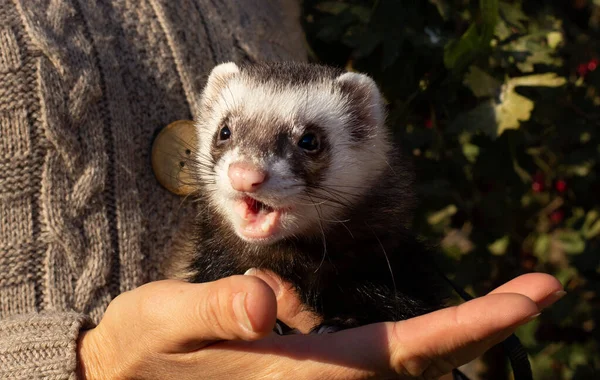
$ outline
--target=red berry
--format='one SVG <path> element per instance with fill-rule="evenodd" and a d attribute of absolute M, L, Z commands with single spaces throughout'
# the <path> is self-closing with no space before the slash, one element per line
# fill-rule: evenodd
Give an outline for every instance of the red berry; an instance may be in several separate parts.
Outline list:
<path fill-rule="evenodd" d="M 432 119 L 429 118 L 425 120 L 424 125 L 427 129 L 431 129 L 433 126 L 433 124 Z"/>
<path fill-rule="evenodd" d="M 556 181 L 555 187 L 558 192 L 563 193 L 565 192 L 567 188 L 567 184 L 566 181 L 562 180 L 557 180 L 559 181 Z"/>
<path fill-rule="evenodd" d="M 586 75 L 587 75 L 589 68 L 588 70 L 588 65 L 584 63 L 578 65 L 577 70 L 576 70 L 578 75 L 582 77 Z"/>
<path fill-rule="evenodd" d="M 544 190 L 545 177 L 543 172 L 539 171 L 537 171 L 532 177 L 533 181 L 532 186 L 532 190 L 535 192 L 540 192 Z"/>
<path fill-rule="evenodd" d="M 593 58 L 593 59 L 589 61 L 587 65 L 587 69 L 590 71 L 593 71 L 597 68 L 599 61 L 597 58 Z"/>
<path fill-rule="evenodd" d="M 564 218 L 564 211 L 562 210 L 555 210 L 555 211 L 551 213 L 550 218 L 553 223 L 557 224 L 561 222 Z"/>

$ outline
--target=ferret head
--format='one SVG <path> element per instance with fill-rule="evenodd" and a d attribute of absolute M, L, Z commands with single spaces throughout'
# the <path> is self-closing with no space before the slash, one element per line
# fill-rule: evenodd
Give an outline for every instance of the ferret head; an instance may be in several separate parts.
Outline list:
<path fill-rule="evenodd" d="M 387 166 L 386 157 L 390 149 L 387 133 L 384 126 L 385 114 L 382 98 L 374 81 L 366 75 L 346 72 L 323 66 L 293 63 L 274 63 L 239 67 L 232 62 L 215 66 L 209 77 L 201 99 L 200 116 L 196 123 L 200 145 L 197 152 L 198 174 L 211 207 L 225 219 L 240 238 L 247 242 L 267 244 L 290 237 L 312 235 L 319 236 L 340 219 L 373 185 L 375 180 Z"/>

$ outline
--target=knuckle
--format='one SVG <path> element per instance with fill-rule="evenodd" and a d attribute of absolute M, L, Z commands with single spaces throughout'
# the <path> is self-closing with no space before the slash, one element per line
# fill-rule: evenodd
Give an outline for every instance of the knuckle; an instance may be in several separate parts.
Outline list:
<path fill-rule="evenodd" d="M 228 319 L 230 321 L 231 308 L 228 304 L 230 303 L 228 293 L 219 289 L 216 291 L 210 292 L 205 300 L 196 303 L 196 316 L 201 320 L 205 327 L 219 336 L 225 338 L 229 335 L 226 328 Z"/>
<path fill-rule="evenodd" d="M 395 373 L 403 377 L 414 378 L 425 378 L 424 375 L 427 369 L 432 363 L 431 359 L 415 354 L 409 350 L 403 349 L 401 345 L 396 345 L 395 342 L 400 342 L 402 333 L 400 327 L 400 323 L 392 323 L 390 332 L 391 338 L 389 342 L 388 352 L 390 353 L 390 361 L 389 366 Z"/>

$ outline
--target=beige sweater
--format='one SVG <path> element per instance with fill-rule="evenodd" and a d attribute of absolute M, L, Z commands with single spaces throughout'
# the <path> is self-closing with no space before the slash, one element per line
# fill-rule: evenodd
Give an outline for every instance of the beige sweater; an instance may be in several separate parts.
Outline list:
<path fill-rule="evenodd" d="M 175 120 L 192 118 L 207 72 L 217 63 L 230 60 L 306 59 L 296 0 L 0 0 L 0 378 L 25 379 L 37 378 L 75 379 L 76 341 L 80 329 L 98 322 L 110 301 L 120 293 L 161 277 L 161 262 L 169 253 L 176 224 L 189 213 L 179 199 L 159 186 L 150 167 L 151 140 L 162 127 Z"/>

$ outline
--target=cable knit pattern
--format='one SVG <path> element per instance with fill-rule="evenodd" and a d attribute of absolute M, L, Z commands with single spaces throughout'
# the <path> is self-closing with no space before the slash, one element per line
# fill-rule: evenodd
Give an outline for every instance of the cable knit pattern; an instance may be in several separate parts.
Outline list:
<path fill-rule="evenodd" d="M 189 209 L 181 206 L 181 200 L 160 187 L 151 172 L 150 151 L 153 138 L 162 127 L 175 120 L 193 117 L 197 100 L 211 67 L 223 61 L 306 59 L 299 19 L 299 7 L 294 0 L 250 0 L 242 5 L 238 0 L 116 0 L 112 1 L 58 0 L 0 0 L 0 269 L 0 378 L 75 378 L 75 344 L 79 329 L 97 324 L 109 302 L 120 293 L 161 277 L 161 262 L 168 254 L 176 227 L 192 214 Z"/>

